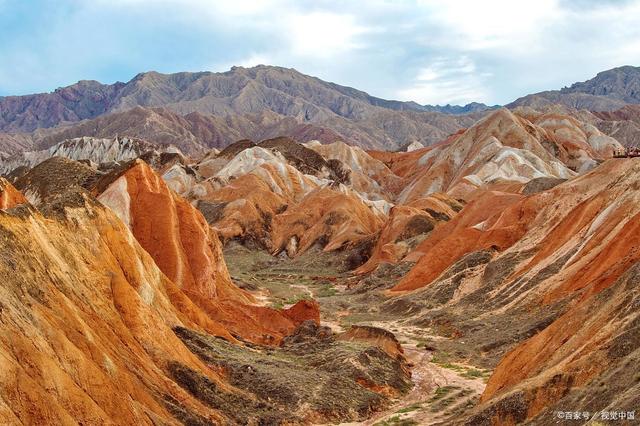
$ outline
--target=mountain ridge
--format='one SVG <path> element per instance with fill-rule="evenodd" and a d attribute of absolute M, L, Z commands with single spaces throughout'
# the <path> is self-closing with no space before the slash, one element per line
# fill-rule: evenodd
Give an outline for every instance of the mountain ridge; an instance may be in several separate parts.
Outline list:
<path fill-rule="evenodd" d="M 106 85 L 86 80 L 47 94 L 8 97 L 0 98 L 0 131 L 4 132 L 5 145 L 16 150 L 21 146 L 12 135 L 32 132 L 37 140 L 41 132 L 47 133 L 59 128 L 66 128 L 87 120 L 93 120 L 137 108 L 163 108 L 180 116 L 198 113 L 221 120 L 238 120 L 249 115 L 272 113 L 283 119 L 294 119 L 300 124 L 306 124 L 332 130 L 339 138 L 364 147 L 395 149 L 407 143 L 417 141 L 427 145 L 445 138 L 448 134 L 473 123 L 479 111 L 468 115 L 451 115 L 429 111 L 415 103 L 383 100 L 356 89 L 331 83 L 281 67 L 259 66 L 251 68 L 235 67 L 224 73 L 211 72 L 163 74 L 156 72 L 140 73 L 128 82 Z M 241 133 L 239 138 L 256 137 L 249 133 Z M 225 144 L 232 142 L 229 130 Z M 100 136 L 86 133 L 78 136 Z M 259 118 L 253 125 L 261 126 Z M 148 135 L 136 134 L 143 139 Z"/>
<path fill-rule="evenodd" d="M 339 140 L 368 149 L 396 150 L 415 142 L 428 146 L 438 143 L 461 129 L 468 127 L 497 107 L 478 103 L 436 106 L 378 98 L 358 89 L 324 81 L 289 68 L 260 65 L 252 68 L 234 67 L 225 72 L 184 72 L 165 74 L 154 71 L 139 73 L 126 83 L 103 84 L 93 80 L 82 80 L 70 86 L 59 88 L 50 93 L 21 96 L 0 97 L 0 154 L 4 157 L 29 149 L 46 149 L 65 139 L 87 136 L 105 138 L 124 136 L 146 139 L 159 144 L 179 146 L 185 153 L 202 153 L 211 148 L 221 148 L 241 139 L 259 140 L 287 135 L 302 143 L 317 139 L 328 144 Z M 624 108 L 629 101 L 640 102 L 640 68 L 625 66 L 601 72 L 594 78 L 557 90 L 528 95 L 508 104 L 507 108 L 529 107 L 540 110 L 560 107 L 572 110 L 609 111 Z M 636 132 L 633 124 L 623 123 L 624 131 L 619 130 L 620 125 L 607 124 L 602 127 L 624 137 L 624 142 L 630 145 Z"/>
<path fill-rule="evenodd" d="M 585 81 L 574 83 L 570 86 L 559 89 L 540 92 L 521 97 L 506 105 L 509 109 L 521 106 L 527 106 L 536 107 L 554 104 L 559 104 L 579 109 L 586 109 L 594 111 L 609 111 L 621 108 L 628 104 L 640 104 L 640 67 L 626 65 L 599 72 L 595 77 Z"/>

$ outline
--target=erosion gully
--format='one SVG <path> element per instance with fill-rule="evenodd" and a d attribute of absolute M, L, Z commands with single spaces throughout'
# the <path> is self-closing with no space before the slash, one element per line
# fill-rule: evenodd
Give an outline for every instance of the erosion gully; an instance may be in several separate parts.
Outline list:
<path fill-rule="evenodd" d="M 408 393 L 397 399 L 385 410 L 364 422 L 343 424 L 351 425 L 399 426 L 447 424 L 461 417 L 476 405 L 491 372 L 471 365 L 451 361 L 446 354 L 439 352 L 425 343 L 444 339 L 427 329 L 409 325 L 405 318 L 394 318 L 379 311 L 372 302 L 364 303 L 362 295 L 349 294 L 346 283 L 354 278 L 342 269 L 343 261 L 339 256 L 322 253 L 312 253 L 292 259 L 281 257 L 274 257 L 263 251 L 251 250 L 233 243 L 225 247 L 225 258 L 234 282 L 252 292 L 260 303 L 278 308 L 288 307 L 301 299 L 314 298 L 320 303 L 322 324 L 330 327 L 336 332 L 346 331 L 351 325 L 368 325 L 382 328 L 393 332 L 402 345 L 405 355 L 411 366 L 413 387 Z"/>

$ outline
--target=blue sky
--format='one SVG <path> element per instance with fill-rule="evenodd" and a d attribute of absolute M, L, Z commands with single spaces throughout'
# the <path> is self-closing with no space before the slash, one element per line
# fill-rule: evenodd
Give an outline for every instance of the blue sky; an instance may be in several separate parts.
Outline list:
<path fill-rule="evenodd" d="M 225 71 L 233 65 L 251 66 L 258 64 L 280 65 L 341 84 L 352 86 L 380 97 L 434 104 L 478 102 L 505 103 L 525 94 L 560 87 L 592 77 L 599 71 L 622 65 L 640 65 L 640 0 L 519 0 L 421 0 L 405 1 L 377 0 L 360 1 L 306 0 L 218 1 L 212 0 L 0 0 L 0 96 L 50 91 L 86 78 L 108 83 L 128 80 L 141 71 Z"/>

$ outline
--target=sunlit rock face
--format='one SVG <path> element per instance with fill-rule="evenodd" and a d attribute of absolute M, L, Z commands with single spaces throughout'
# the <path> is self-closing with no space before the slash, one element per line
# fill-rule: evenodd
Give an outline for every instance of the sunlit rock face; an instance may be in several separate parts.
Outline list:
<path fill-rule="evenodd" d="M 45 150 L 37 151 L 28 151 L 13 155 L 0 163 L 0 173 L 7 173 L 21 166 L 32 167 L 49 158 L 57 156 L 77 160 L 84 160 L 96 164 L 122 161 L 134 159 L 146 152 L 155 148 L 152 144 L 141 140 L 128 138 L 103 138 L 81 137 L 63 141 Z"/>

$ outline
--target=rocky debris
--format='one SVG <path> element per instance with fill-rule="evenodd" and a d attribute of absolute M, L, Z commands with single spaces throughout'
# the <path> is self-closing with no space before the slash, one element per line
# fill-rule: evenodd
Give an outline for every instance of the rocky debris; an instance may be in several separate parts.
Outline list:
<path fill-rule="evenodd" d="M 262 141 L 257 145 L 263 148 L 272 149 L 281 153 L 287 161 L 290 164 L 297 168 L 302 174 L 313 175 L 320 177 L 326 177 L 336 181 L 336 176 L 331 176 L 331 170 L 326 161 L 323 157 L 314 151 L 300 144 L 289 138 L 283 137 L 279 137 Z"/>
<path fill-rule="evenodd" d="M 251 148 L 255 147 L 257 145 L 252 141 L 247 139 L 243 139 L 235 142 L 229 145 L 219 152 L 216 157 L 225 159 L 229 160 L 233 159 L 236 155 L 245 150 Z"/>
<path fill-rule="evenodd" d="M 545 191 L 550 189 L 566 181 L 566 179 L 548 178 L 543 177 L 541 178 L 537 178 L 530 181 L 523 186 L 522 191 L 522 195 L 530 195 Z"/>
<path fill-rule="evenodd" d="M 21 191 L 30 203 L 37 207 L 41 206 L 45 207 L 50 204 L 57 198 L 83 190 L 87 185 L 91 181 L 98 175 L 97 171 L 89 166 L 73 160 L 62 157 L 53 157 L 42 162 L 14 181 L 14 186 Z"/>

